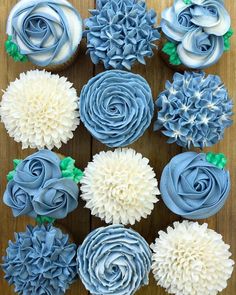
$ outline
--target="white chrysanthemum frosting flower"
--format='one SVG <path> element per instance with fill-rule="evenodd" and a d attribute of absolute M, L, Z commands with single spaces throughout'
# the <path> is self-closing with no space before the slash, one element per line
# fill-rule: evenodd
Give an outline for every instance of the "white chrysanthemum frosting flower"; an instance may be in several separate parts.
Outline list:
<path fill-rule="evenodd" d="M 2 98 L 0 110 L 1 119 L 5 126 L 10 136 L 14 138 L 17 142 L 22 142 L 22 148 L 28 147 L 42 149 L 46 147 L 51 150 L 54 146 L 60 148 L 62 144 L 66 142 L 73 137 L 73 132 L 79 124 L 78 98 L 75 90 L 70 82 L 66 78 L 44 71 L 35 70 L 20 74 L 20 78 L 16 80 L 9 85 Z"/>
<path fill-rule="evenodd" d="M 86 207 L 91 210 L 92 215 L 99 217 L 107 223 L 133 224 L 137 221 L 148 216 L 154 208 L 154 203 L 158 202 L 157 195 L 160 195 L 158 188 L 158 183 L 153 170 L 148 164 L 149 160 L 132 149 L 117 149 L 114 151 L 102 152 L 94 156 L 93 161 L 89 163 L 84 173 L 81 183 L 82 198 L 86 201 Z"/>
<path fill-rule="evenodd" d="M 217 233 L 213 230 L 209 229 L 207 224 L 200 225 L 196 222 L 183 221 L 183 223 L 175 222 L 173 227 L 167 227 L 167 233 L 160 231 L 159 236 L 151 247 L 154 252 L 153 257 L 153 262 L 152 267 L 155 278 L 158 284 L 166 289 L 170 294 L 183 295 L 214 295 L 223 290 L 227 285 L 227 281 L 231 276 L 233 269 L 234 261 L 230 259 L 229 245 L 225 244 L 221 235 Z"/>

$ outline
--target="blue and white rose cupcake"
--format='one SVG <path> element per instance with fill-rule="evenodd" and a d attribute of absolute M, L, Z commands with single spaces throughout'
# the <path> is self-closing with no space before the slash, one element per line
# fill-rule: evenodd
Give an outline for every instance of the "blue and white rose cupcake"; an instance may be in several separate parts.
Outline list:
<path fill-rule="evenodd" d="M 224 52 L 230 50 L 230 38 L 233 33 L 230 16 L 224 5 L 224 1 L 220 0 L 175 0 L 173 5 L 162 12 L 161 20 L 162 40 L 163 45 L 162 50 L 162 54 L 171 66 L 188 69 L 204 69 L 218 62 Z"/>
<path fill-rule="evenodd" d="M 34 218 L 40 223 L 45 221 L 52 222 L 56 219 L 61 219 L 66 217 L 71 212 L 77 208 L 79 193 L 78 185 L 83 175 L 82 171 L 75 167 L 75 161 L 70 157 L 61 157 L 49 150 L 42 150 L 29 156 L 23 160 L 14 160 L 14 170 L 7 175 L 8 183 L 3 198 L 4 203 L 11 208 L 14 216 L 17 217 L 23 215 L 27 215 Z"/>
<path fill-rule="evenodd" d="M 21 0 L 13 7 L 8 18 L 7 25 L 7 33 L 8 39 L 6 42 L 6 50 L 9 55 L 13 57 L 15 61 L 30 61 L 35 65 L 48 70 L 61 70 L 72 63 L 76 55 L 78 47 L 82 38 L 82 20 L 78 11 L 66 0 Z"/>

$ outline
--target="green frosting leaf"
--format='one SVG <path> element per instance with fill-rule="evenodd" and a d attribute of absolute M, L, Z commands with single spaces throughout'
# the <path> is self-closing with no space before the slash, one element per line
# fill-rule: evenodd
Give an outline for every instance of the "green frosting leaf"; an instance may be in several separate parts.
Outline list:
<path fill-rule="evenodd" d="M 24 62 L 28 61 L 28 59 L 26 55 L 21 54 L 19 49 L 18 45 L 13 42 L 12 40 L 12 36 L 8 36 L 8 38 L 6 42 L 5 43 L 6 52 L 16 61 Z"/>
<path fill-rule="evenodd" d="M 60 161 L 60 167 L 62 172 L 62 176 L 63 178 L 67 178 L 71 179 L 77 183 L 78 184 L 82 178 L 83 176 L 83 172 L 75 166 L 75 160 L 70 157 L 67 157 Z"/>
<path fill-rule="evenodd" d="M 36 218 L 36 222 L 41 225 L 41 224 L 48 223 L 54 223 L 56 219 L 54 218 L 49 217 L 45 216 L 40 216 L 39 214 Z"/>
<path fill-rule="evenodd" d="M 162 49 L 162 51 L 168 55 L 169 55 L 169 62 L 173 65 L 180 65 L 181 63 L 181 61 L 178 55 L 177 50 L 177 44 L 173 43 L 174 42 L 167 41 L 164 45 Z"/>
<path fill-rule="evenodd" d="M 224 42 L 224 51 L 229 51 L 231 46 L 230 42 L 230 38 L 233 36 L 234 32 L 232 28 L 230 28 L 228 32 L 223 36 Z"/>
<path fill-rule="evenodd" d="M 15 171 L 17 167 L 17 166 L 23 161 L 19 159 L 15 159 L 14 158 L 13 163 L 14 170 L 10 171 L 7 175 L 7 180 L 8 182 L 12 180 L 14 177 Z"/>
<path fill-rule="evenodd" d="M 227 160 L 226 156 L 222 153 L 217 154 L 217 153 L 208 152 L 206 156 L 206 160 L 210 163 L 216 166 L 221 169 L 222 169 L 226 166 L 227 162 Z"/>
<path fill-rule="evenodd" d="M 187 5 L 191 4 L 191 0 L 183 0 L 183 2 Z"/>

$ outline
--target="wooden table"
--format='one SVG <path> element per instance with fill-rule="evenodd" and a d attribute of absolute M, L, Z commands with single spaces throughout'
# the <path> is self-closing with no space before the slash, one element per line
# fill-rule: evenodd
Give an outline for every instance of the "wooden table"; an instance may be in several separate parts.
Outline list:
<path fill-rule="evenodd" d="M 213 147 L 211 151 L 225 153 L 229 160 L 228 168 L 230 169 L 232 180 L 232 188 L 230 196 L 224 208 L 215 216 L 206 220 L 201 220 L 200 222 L 208 222 L 209 227 L 221 233 L 225 241 L 231 245 L 231 249 L 236 261 L 236 203 L 235 199 L 236 187 L 236 129 L 235 125 L 226 131 L 224 140 Z M 152 132 L 152 125 L 144 136 L 131 146 L 150 159 L 151 166 L 155 169 L 159 180 L 163 168 L 174 155 L 179 153 L 183 150 L 175 144 L 170 145 L 166 143 L 166 138 L 159 132 Z M 5 54 L 4 43 L 6 38 L 5 31 L 5 23 L 11 7 L 18 1 L 14 0 L 0 0 L 0 54 L 1 58 L 0 75 L 0 88 L 5 89 L 10 81 L 14 81 L 20 73 L 33 67 L 28 64 L 16 63 Z M 105 146 L 93 139 L 81 124 L 74 134 L 74 138 L 61 148 L 60 152 L 75 158 L 79 167 L 84 168 L 91 159 L 93 155 L 102 150 L 108 150 Z M 153 242 L 159 230 L 164 229 L 174 221 L 182 219 L 171 213 L 160 200 L 156 205 L 150 217 L 133 226 L 149 243 Z M 6 175 L 12 168 L 12 159 L 25 157 L 33 152 L 32 150 L 22 150 L 21 145 L 16 143 L 8 135 L 2 123 L 0 129 L 0 155 L 1 197 L 6 187 Z M 60 223 L 72 234 L 76 242 L 80 244 L 88 233 L 93 229 L 104 224 L 99 219 L 91 216 L 89 210 L 83 208 L 85 204 L 80 200 L 79 208 Z M 147 62 L 147 66 L 136 66 L 133 71 L 142 75 L 151 84 L 154 100 L 158 95 L 163 89 L 165 81 L 172 78 L 173 71 L 165 65 L 156 52 L 155 56 Z M 0 201 L 0 244 L 1 256 L 3 256 L 9 239 L 13 239 L 13 232 L 24 231 L 27 224 L 34 224 L 33 220 L 26 217 L 14 218 L 10 209 Z M 89 56 L 85 54 L 86 48 L 84 43 L 80 50 L 80 56 L 75 64 L 61 75 L 67 76 L 74 84 L 79 94 L 83 85 L 98 72 L 103 70 L 102 66 L 94 66 L 90 60 Z M 208 73 L 219 74 L 228 88 L 230 93 L 236 103 L 236 38 L 234 35 L 231 51 L 224 56 L 217 65 L 207 70 Z M 159 295 L 166 294 L 162 288 L 156 286 L 152 275 L 150 275 L 150 285 L 142 288 L 137 294 L 148 295 Z M 94 0 L 70 0 L 80 12 L 83 18 L 88 17 L 88 9 L 94 7 Z M 172 3 L 172 0 L 147 0 L 148 6 L 156 9 L 160 17 L 160 12 Z M 66 294 L 71 295 L 83 295 L 88 294 L 79 279 Z M 236 30 L 236 0 L 226 0 L 226 5 L 231 14 L 234 29 Z M 9 287 L 1 271 L 0 294 L 7 295 L 14 294 L 13 288 Z M 236 294 L 236 270 L 226 289 L 222 294 L 232 295 Z"/>

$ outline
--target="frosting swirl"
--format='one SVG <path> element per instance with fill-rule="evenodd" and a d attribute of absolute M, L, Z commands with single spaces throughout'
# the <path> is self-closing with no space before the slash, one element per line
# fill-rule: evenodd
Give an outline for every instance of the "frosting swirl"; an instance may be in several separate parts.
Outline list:
<path fill-rule="evenodd" d="M 43 225 L 34 227 L 28 226 L 25 232 L 15 234 L 15 242 L 9 242 L 9 245 L 6 251 L 6 255 L 3 259 L 3 269 L 5 273 L 5 278 L 10 285 L 14 284 L 16 293 L 21 294 L 55 295 L 63 295 L 73 281 L 76 275 L 76 244 L 69 244 L 69 237 L 61 232 L 61 230 L 50 225 L 46 226 Z"/>
<path fill-rule="evenodd" d="M 150 124 L 153 116 L 154 107 L 151 90 L 146 80 L 139 75 L 118 70 L 112 70 L 101 73 L 89 80 L 88 84 L 83 87 L 80 97 L 80 113 L 81 119 L 85 126 L 95 138 L 110 147 L 117 147 L 126 146 L 132 143 L 139 138 L 143 134 Z"/>
<path fill-rule="evenodd" d="M 168 208 L 176 214 L 180 215 L 185 218 L 194 219 L 201 219 L 210 217 L 219 211 L 223 206 L 229 194 L 230 188 L 230 177 L 229 172 L 223 169 L 220 169 L 216 166 L 208 162 L 207 162 L 205 153 L 198 154 L 194 152 L 187 152 L 175 156 L 167 165 L 164 169 L 161 177 L 160 188 L 163 200 Z"/>
<path fill-rule="evenodd" d="M 64 218 L 78 206 L 78 200 L 79 190 L 77 184 L 72 180 L 64 178 L 59 179 L 53 179 L 49 180 L 44 184 L 42 188 L 40 188 L 34 197 L 32 201 L 33 206 L 35 211 L 38 215 L 45 216 L 57 219 L 60 218 Z"/>
<path fill-rule="evenodd" d="M 26 56 L 33 63 L 42 67 L 50 65 L 54 65 L 61 64 L 69 60 L 77 49 L 82 37 L 82 20 L 78 12 L 68 1 L 64 0 L 20 0 L 13 8 L 9 16 L 7 24 L 7 34 L 12 37 L 12 41 L 18 46 L 21 54 Z"/>
<path fill-rule="evenodd" d="M 103 228 L 99 228 L 90 233 L 79 248 L 77 257 L 78 269 L 79 274 L 82 281 L 91 294 L 96 295 L 116 294 L 117 295 L 132 295 L 143 285 L 148 284 L 148 277 L 151 266 L 151 252 L 148 244 L 138 233 L 131 229 L 127 229 L 120 225 L 112 225 Z"/>

